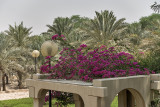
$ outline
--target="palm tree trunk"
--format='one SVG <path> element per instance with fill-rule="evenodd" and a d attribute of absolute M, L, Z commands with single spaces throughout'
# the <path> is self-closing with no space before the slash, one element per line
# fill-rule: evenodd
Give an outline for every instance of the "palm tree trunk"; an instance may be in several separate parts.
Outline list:
<path fill-rule="evenodd" d="M 22 73 L 18 71 L 17 70 L 18 80 L 18 85 L 19 89 L 22 89 L 23 85 L 22 84 Z"/>
<path fill-rule="evenodd" d="M 0 92 L 1 90 L 2 84 L 0 82 Z"/>
<path fill-rule="evenodd" d="M 7 74 L 5 75 L 6 79 L 6 84 L 9 84 L 8 79 L 8 75 Z"/>
<path fill-rule="evenodd" d="M 0 92 L 1 90 L 2 82 L 1 84 L 2 80 L 1 82 L 2 78 L 1 77 L 2 76 L 0 72 L 0 79 L 1 79 L 0 82 Z"/>
<path fill-rule="evenodd" d="M 6 87 L 5 80 L 5 73 L 3 73 L 2 80 L 2 87 L 3 89 L 1 90 L 6 91 Z"/>

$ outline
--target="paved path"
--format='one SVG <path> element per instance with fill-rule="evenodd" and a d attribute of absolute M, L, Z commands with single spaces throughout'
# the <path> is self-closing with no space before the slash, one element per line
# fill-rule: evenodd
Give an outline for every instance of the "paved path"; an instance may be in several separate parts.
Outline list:
<path fill-rule="evenodd" d="M 5 100 L 14 99 L 27 98 L 29 97 L 29 93 L 28 89 L 22 89 L 24 90 L 20 90 L 5 92 L 0 92 L 0 100 Z"/>

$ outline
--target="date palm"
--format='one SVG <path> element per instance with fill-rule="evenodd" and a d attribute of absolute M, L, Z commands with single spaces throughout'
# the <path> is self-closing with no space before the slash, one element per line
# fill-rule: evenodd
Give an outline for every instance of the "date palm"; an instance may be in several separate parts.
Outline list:
<path fill-rule="evenodd" d="M 67 42 L 68 43 L 66 44 L 65 44 L 61 42 L 62 47 L 64 45 L 66 46 L 68 44 L 69 46 L 69 44 L 73 46 L 78 46 L 76 45 L 80 44 L 80 42 L 86 39 L 86 33 L 81 30 L 80 31 L 80 26 L 82 26 L 82 22 L 86 20 L 88 20 L 88 18 L 82 17 L 81 17 L 78 15 L 74 15 L 69 18 L 67 17 L 59 17 L 54 20 L 52 25 L 47 25 L 48 29 L 47 33 L 48 32 L 51 35 L 55 34 L 62 35 L 62 34 L 64 35 Z"/>
<path fill-rule="evenodd" d="M 70 19 L 68 17 L 64 18 L 63 17 L 59 17 L 54 20 L 52 25 L 47 25 L 48 29 L 47 33 L 48 32 L 52 34 L 55 34 L 62 35 L 62 34 L 66 36 L 68 36 L 70 32 L 71 32 L 73 28 L 73 24 L 72 24 Z"/>
<path fill-rule="evenodd" d="M 11 45 L 11 40 L 8 36 L 3 33 L 0 33 L 0 54 L 1 52 L 0 57 L 0 71 L 2 75 L 2 83 L 3 91 L 6 91 L 5 84 L 5 76 L 7 76 L 9 69 L 8 71 L 8 66 L 10 61 L 15 59 L 15 54 L 16 50 L 12 48 L 11 47 L 12 43 Z"/>
<path fill-rule="evenodd" d="M 15 46 L 20 47 L 25 47 L 28 42 L 29 41 L 27 41 L 29 36 L 32 32 L 31 31 L 32 27 L 28 28 L 23 25 L 23 22 L 21 22 L 17 27 L 16 23 L 15 26 L 13 26 L 9 25 L 9 30 L 7 30 L 5 31 L 9 37 L 10 35 L 11 39 L 12 37 L 15 42 Z"/>
<path fill-rule="evenodd" d="M 4 80 L 5 74 L 5 69 L 4 65 L 6 64 L 5 61 L 5 57 L 3 56 L 7 53 L 5 51 L 7 50 L 8 46 L 6 39 L 6 35 L 3 33 L 1 33 L 0 36 L 0 54 L 1 52 L 0 57 L 0 70 L 2 77 L 2 85 L 3 91 L 6 91 L 5 82 L 5 78 Z M 1 88 L 1 83 L 0 86 Z"/>
<path fill-rule="evenodd" d="M 116 36 L 120 35 L 126 28 L 126 26 L 124 22 L 125 19 L 124 18 L 117 20 L 112 11 L 110 12 L 106 10 L 104 11 L 99 12 L 95 11 L 96 15 L 93 20 L 92 18 L 90 21 L 84 23 L 84 28 L 83 26 L 82 30 L 86 31 L 91 38 L 96 42 L 100 42 L 104 44 L 109 40 L 113 39 Z"/>
<path fill-rule="evenodd" d="M 156 2 L 155 1 L 153 5 L 151 5 L 151 9 L 156 13 L 159 13 L 160 11 L 160 4 L 156 4 L 158 3 Z"/>
<path fill-rule="evenodd" d="M 129 35 L 128 39 L 129 39 L 132 44 L 133 42 L 133 45 L 140 45 L 141 40 L 146 36 L 145 32 L 142 28 L 142 25 L 139 23 L 133 23 L 129 25 L 128 24 L 127 33 Z"/>
<path fill-rule="evenodd" d="M 30 52 L 29 45 L 27 45 L 31 42 L 29 40 L 29 36 L 32 32 L 31 31 L 32 27 L 28 28 L 23 25 L 23 22 L 22 22 L 18 25 L 15 24 L 14 26 L 10 25 L 9 24 L 9 29 L 4 32 L 6 33 L 8 37 L 10 37 L 11 40 L 13 44 L 12 47 L 13 49 L 18 51 L 16 55 L 15 56 L 15 60 L 14 60 L 16 63 L 21 65 L 21 66 L 25 65 L 26 62 L 27 64 L 27 60 L 28 58 L 30 53 L 28 52 Z M 18 74 L 20 73 L 22 74 L 20 71 L 19 73 L 17 69 L 17 75 L 21 77 L 18 78 L 22 78 L 23 75 Z M 22 82 L 22 79 L 20 79 L 19 83 L 23 83 Z M 21 87 L 23 86 L 18 86 Z M 23 84 L 19 84 L 21 85 Z"/>
<path fill-rule="evenodd" d="M 30 37 L 29 36 L 29 40 L 32 44 L 29 45 L 29 47 L 32 51 L 35 50 L 39 50 L 40 52 L 41 46 L 46 40 L 46 39 L 43 35 L 37 36 L 39 35 L 35 35 Z M 36 59 L 38 60 L 37 63 L 38 66 L 42 65 L 44 62 L 45 61 L 43 56 L 40 54 L 40 56 Z M 29 63 L 29 60 L 32 60 L 30 59 L 27 59 Z M 35 61 L 33 61 L 30 63 L 31 64 L 33 64 L 31 63 Z M 33 57 L 32 59 L 33 60 Z"/>

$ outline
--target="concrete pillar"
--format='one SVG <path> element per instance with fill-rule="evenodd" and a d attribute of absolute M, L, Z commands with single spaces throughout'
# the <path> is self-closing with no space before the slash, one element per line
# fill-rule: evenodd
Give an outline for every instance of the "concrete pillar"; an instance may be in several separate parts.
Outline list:
<path fill-rule="evenodd" d="M 109 97 L 103 97 L 101 98 L 100 99 L 100 104 L 101 106 L 99 107 L 110 107 L 111 102 L 107 99 Z"/>
<path fill-rule="evenodd" d="M 74 101 L 75 103 L 75 107 L 84 107 L 84 103 L 81 97 L 77 94 L 73 94 Z"/>
<path fill-rule="evenodd" d="M 151 101 L 154 100 L 154 99 L 159 97 L 158 94 L 159 92 L 160 94 L 160 92 L 157 91 L 156 93 L 156 90 L 151 90 L 150 95 Z"/>
<path fill-rule="evenodd" d="M 88 97 L 87 101 L 83 102 L 85 103 L 85 107 L 101 107 L 100 98 L 96 96 L 88 96 Z"/>
<path fill-rule="evenodd" d="M 43 106 L 44 100 L 43 102 L 41 98 L 33 98 L 34 106 L 32 107 L 43 107 Z"/>
<path fill-rule="evenodd" d="M 33 99 L 33 104 L 34 102 L 33 106 L 36 107 L 43 107 L 43 106 L 45 102 L 45 96 L 48 91 L 48 90 L 43 89 L 39 90 L 38 91 L 38 95 L 35 95 L 35 87 L 29 87 L 29 97 L 32 97 Z"/>
<path fill-rule="evenodd" d="M 126 90 L 124 90 L 118 93 L 118 107 L 127 107 L 127 97 Z"/>

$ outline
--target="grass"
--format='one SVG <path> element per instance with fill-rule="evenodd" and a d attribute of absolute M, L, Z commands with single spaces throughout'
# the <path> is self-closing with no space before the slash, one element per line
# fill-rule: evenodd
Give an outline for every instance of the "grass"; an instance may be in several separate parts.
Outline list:
<path fill-rule="evenodd" d="M 116 96 L 113 101 L 111 105 L 111 107 L 118 107 L 118 96 Z"/>
<path fill-rule="evenodd" d="M 9 100 L 0 101 L 0 107 L 33 107 L 33 99 L 31 98 L 25 98 L 21 99 L 17 99 Z"/>
<path fill-rule="evenodd" d="M 33 99 L 31 98 L 21 98 L 23 99 L 18 99 L 8 100 L 0 101 L 0 107 L 33 107 Z M 112 101 L 111 107 L 118 107 L 118 99 L 116 96 L 113 102 Z M 73 104 L 71 105 L 67 106 L 69 107 L 75 107 L 75 105 Z M 44 107 L 48 107 L 48 103 L 47 101 L 46 105 L 42 106 Z M 56 101 L 54 100 L 51 102 L 53 103 Z"/>

